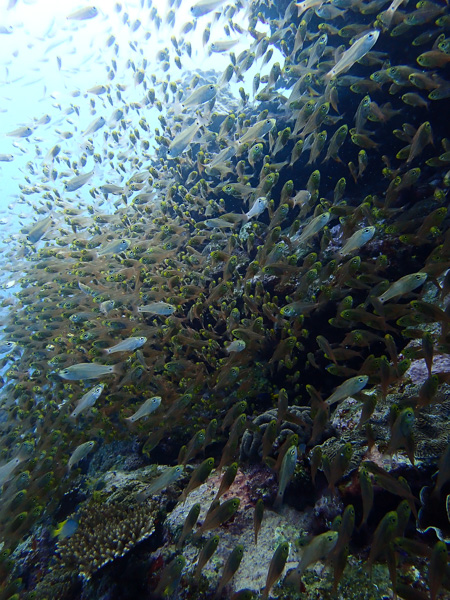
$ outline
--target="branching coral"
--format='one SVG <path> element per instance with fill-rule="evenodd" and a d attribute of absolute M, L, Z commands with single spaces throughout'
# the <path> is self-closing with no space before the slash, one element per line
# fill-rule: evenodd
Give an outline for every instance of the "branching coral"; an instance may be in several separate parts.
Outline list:
<path fill-rule="evenodd" d="M 74 535 L 59 542 L 57 546 L 57 553 L 59 557 L 59 565 L 76 571 L 80 577 L 88 579 L 104 565 L 124 555 L 141 541 L 149 537 L 155 531 L 153 515 L 147 504 L 143 505 L 107 504 L 91 504 L 82 511 L 78 528 Z"/>

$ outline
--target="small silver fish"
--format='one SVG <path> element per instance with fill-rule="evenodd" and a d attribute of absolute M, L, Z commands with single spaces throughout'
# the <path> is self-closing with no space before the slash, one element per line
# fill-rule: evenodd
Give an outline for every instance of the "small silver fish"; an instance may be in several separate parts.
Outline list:
<path fill-rule="evenodd" d="M 374 236 L 375 232 L 375 226 L 370 226 L 364 228 L 357 231 L 348 239 L 346 243 L 340 251 L 340 255 L 345 255 L 350 253 L 359 248 L 369 241 Z"/>
<path fill-rule="evenodd" d="M 237 39 L 230 40 L 218 40 L 210 44 L 209 49 L 209 53 L 219 53 L 226 52 L 236 45 L 240 41 Z"/>
<path fill-rule="evenodd" d="M 0 491 L 3 486 L 11 477 L 13 472 L 16 468 L 23 460 L 20 456 L 16 456 L 6 463 L 0 467 Z"/>
<path fill-rule="evenodd" d="M 182 465 L 176 465 L 176 466 L 165 469 L 164 472 L 151 483 L 146 490 L 137 494 L 136 499 L 139 503 L 143 501 L 152 495 L 157 494 L 180 478 L 182 476 L 184 469 Z"/>
<path fill-rule="evenodd" d="M 146 305 L 140 306 L 137 309 L 139 313 L 148 313 L 166 316 L 171 315 L 177 309 L 172 305 L 161 301 L 159 302 L 154 302 Z"/>
<path fill-rule="evenodd" d="M 96 379 L 106 375 L 116 373 L 116 366 L 108 365 L 104 365 L 96 363 L 79 363 L 61 370 L 58 373 L 61 378 L 69 380 L 81 380 Z"/>
<path fill-rule="evenodd" d="M 101 193 L 116 195 L 121 195 L 125 193 L 126 192 L 126 188 L 118 186 L 114 184 L 104 184 L 99 187 L 99 189 L 103 192 Z"/>
<path fill-rule="evenodd" d="M 100 95 L 105 93 L 109 90 L 108 89 L 106 86 L 102 85 L 96 85 L 98 86 L 93 86 L 93 87 L 86 90 L 86 93 L 92 93 L 90 94 Z"/>
<path fill-rule="evenodd" d="M 109 123 L 110 126 L 114 126 L 114 124 L 122 119 L 124 114 L 122 109 L 115 109 L 110 118 Z"/>
<path fill-rule="evenodd" d="M 60 152 L 61 150 L 61 146 L 57 144 L 50 149 L 45 158 L 44 162 L 47 162 L 54 159 Z"/>
<path fill-rule="evenodd" d="M 276 120 L 272 118 L 259 121 L 249 128 L 243 136 L 238 140 L 238 144 L 242 144 L 248 142 L 250 142 L 263 137 L 268 133 L 274 128 L 276 124 Z"/>
<path fill-rule="evenodd" d="M 314 537 L 306 547 L 297 568 L 295 572 L 298 576 L 301 576 L 308 566 L 328 556 L 335 546 L 339 535 L 337 531 L 328 531 Z"/>
<path fill-rule="evenodd" d="M 149 415 L 155 411 L 159 407 L 161 403 L 161 397 L 156 396 L 146 400 L 134 414 L 126 419 L 127 421 L 134 422 L 141 418 Z"/>
<path fill-rule="evenodd" d="M 297 16 L 299 19 L 301 15 L 308 10 L 312 8 L 318 9 L 319 8 L 324 4 L 325 0 L 302 0 L 301 2 L 297 2 L 296 5 L 298 8 L 298 12 Z"/>
<path fill-rule="evenodd" d="M 75 191 L 80 188 L 86 183 L 90 180 L 94 173 L 94 169 L 93 171 L 76 176 L 69 180 L 65 184 L 65 191 L 70 192 Z"/>
<path fill-rule="evenodd" d="M 387 9 L 378 15 L 377 18 L 381 23 L 385 29 L 389 28 L 395 13 L 401 4 L 405 0 L 393 0 Z"/>
<path fill-rule="evenodd" d="M 226 220 L 219 217 L 215 218 L 207 219 L 204 221 L 200 223 L 204 224 L 206 227 L 211 228 L 231 228 L 235 226 L 235 223 Z"/>
<path fill-rule="evenodd" d="M 221 6 L 224 2 L 224 0 L 200 0 L 194 4 L 191 8 L 191 12 L 194 17 L 199 17 L 205 15 L 210 12 Z"/>
<path fill-rule="evenodd" d="M 297 460 L 298 454 L 296 446 L 291 446 L 287 451 L 283 458 L 280 470 L 279 485 L 276 498 L 274 504 L 274 508 L 278 508 L 281 504 L 284 496 L 285 490 L 288 484 L 294 473 Z"/>
<path fill-rule="evenodd" d="M 108 300 L 101 302 L 99 306 L 100 312 L 101 312 L 106 315 L 109 311 L 113 309 L 115 305 L 115 302 L 112 300 Z"/>
<path fill-rule="evenodd" d="M 349 379 L 336 388 L 336 390 L 328 397 L 326 401 L 329 406 L 360 391 L 365 387 L 368 381 L 368 376 L 364 375 L 359 375 L 361 376 L 356 376 Z"/>
<path fill-rule="evenodd" d="M 268 201 L 266 197 L 260 197 L 258 198 L 257 198 L 252 207 L 246 214 L 247 219 L 251 219 L 252 217 L 257 216 L 263 212 L 267 207 L 268 205 Z"/>
<path fill-rule="evenodd" d="M 379 36 L 380 30 L 371 30 L 355 41 L 353 45 L 344 52 L 339 60 L 333 68 L 325 75 L 325 79 L 327 82 L 341 73 L 349 69 L 356 62 L 365 56 L 370 50 L 376 42 Z"/>
<path fill-rule="evenodd" d="M 31 243 L 35 243 L 39 241 L 50 227 L 53 223 L 53 219 L 49 216 L 33 224 L 33 225 L 28 232 L 27 236 L 27 240 Z"/>
<path fill-rule="evenodd" d="M 230 146 L 225 148 L 216 155 L 206 167 L 206 171 L 209 173 L 210 170 L 224 162 L 232 158 L 237 152 L 237 146 Z"/>
<path fill-rule="evenodd" d="M 7 354 L 11 352 L 17 347 L 17 343 L 12 341 L 5 341 L 0 343 L 0 355 L 2 355 Z"/>
<path fill-rule="evenodd" d="M 383 303 L 397 296 L 406 294 L 412 291 L 424 283 L 427 277 L 427 274 L 423 272 L 418 272 L 403 276 L 389 287 L 384 294 L 378 297 L 378 300 Z"/>
<path fill-rule="evenodd" d="M 33 132 L 33 130 L 29 127 L 27 127 L 23 126 L 25 127 L 20 127 L 6 134 L 7 136 L 14 137 L 29 137 Z"/>
<path fill-rule="evenodd" d="M 179 156 L 188 146 L 191 142 L 195 136 L 201 125 L 197 122 L 195 122 L 186 128 L 177 135 L 172 141 L 169 146 L 168 153 L 171 158 L 175 158 Z"/>
<path fill-rule="evenodd" d="M 78 283 L 79 289 L 89 296 L 95 296 L 96 294 L 93 289 L 79 281 Z"/>
<path fill-rule="evenodd" d="M 83 133 L 83 135 L 87 135 L 91 133 L 94 133 L 100 129 L 105 125 L 106 121 L 102 116 L 96 119 L 92 122 L 91 123 Z"/>
<path fill-rule="evenodd" d="M 102 246 L 98 252 L 98 256 L 105 256 L 109 254 L 118 254 L 127 250 L 130 244 L 128 240 L 124 239 L 117 239 L 119 240 L 114 240 Z"/>
<path fill-rule="evenodd" d="M 218 87 L 212 84 L 206 84 L 195 89 L 182 103 L 183 107 L 197 106 L 205 103 L 211 100 L 216 96 Z"/>
<path fill-rule="evenodd" d="M 93 448 L 96 442 L 92 441 L 88 441 L 80 445 L 75 449 L 70 458 L 68 462 L 68 471 L 70 471 L 74 465 L 81 461 Z"/>
<path fill-rule="evenodd" d="M 234 340 L 225 348 L 226 352 L 230 354 L 230 353 L 235 352 L 239 352 L 243 351 L 246 347 L 246 345 L 245 341 L 241 340 Z"/>
<path fill-rule="evenodd" d="M 147 339 L 145 336 L 140 336 L 138 337 L 130 337 L 120 342 L 114 346 L 110 348 L 105 349 L 105 353 L 109 354 L 117 352 L 129 351 L 133 351 L 142 346 L 146 343 Z"/>
<path fill-rule="evenodd" d="M 99 398 L 104 388 L 104 384 L 99 384 L 84 394 L 78 402 L 76 407 L 69 417 L 76 419 L 79 414 L 85 410 L 93 406 L 98 398 Z"/>
<path fill-rule="evenodd" d="M 80 10 L 75 11 L 66 17 L 69 20 L 85 20 L 90 19 L 95 17 L 99 14 L 98 9 L 94 6 L 90 6 L 92 7 L 87 7 L 79 9 Z"/>
<path fill-rule="evenodd" d="M 294 197 L 292 200 L 293 202 L 294 207 L 297 206 L 301 207 L 308 203 L 311 198 L 311 193 L 307 190 L 300 190 Z"/>
<path fill-rule="evenodd" d="M 51 120 L 51 119 L 50 115 L 46 114 L 44 114 L 41 118 L 36 121 L 37 124 L 48 124 Z"/>
<path fill-rule="evenodd" d="M 326 5 L 316 8 L 315 12 L 317 16 L 324 20 L 331 20 L 335 19 L 339 17 L 345 18 L 345 10 L 339 9 L 331 4 L 326 4 Z"/>
<path fill-rule="evenodd" d="M 328 222 L 331 216 L 329 212 L 326 212 L 312 219 L 305 227 L 302 231 L 300 235 L 296 234 L 292 239 L 292 241 L 298 240 L 301 243 L 303 243 L 320 231 Z"/>

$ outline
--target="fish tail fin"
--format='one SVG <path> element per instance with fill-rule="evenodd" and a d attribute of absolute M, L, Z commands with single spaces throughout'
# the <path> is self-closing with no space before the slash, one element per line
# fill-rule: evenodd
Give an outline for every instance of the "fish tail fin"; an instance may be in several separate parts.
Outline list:
<path fill-rule="evenodd" d="M 113 370 L 112 372 L 117 375 L 121 375 L 124 374 L 125 367 L 125 363 L 124 362 L 120 362 L 113 365 Z"/>
<path fill-rule="evenodd" d="M 51 530 L 50 536 L 52 539 L 56 537 L 60 534 L 64 524 L 64 522 L 60 522 L 56 527 Z"/>

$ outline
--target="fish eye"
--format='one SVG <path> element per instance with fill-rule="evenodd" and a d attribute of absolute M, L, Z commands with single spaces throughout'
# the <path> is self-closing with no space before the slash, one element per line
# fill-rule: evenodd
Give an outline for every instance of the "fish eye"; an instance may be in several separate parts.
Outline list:
<path fill-rule="evenodd" d="M 215 86 L 211 84 L 209 87 L 210 90 L 216 89 L 213 87 Z"/>
<path fill-rule="evenodd" d="M 421 275 L 418 274 L 414 277 L 418 280 L 421 280 L 422 279 Z"/>
<path fill-rule="evenodd" d="M 269 120 L 268 118 L 266 121 L 267 124 L 270 124 L 271 122 L 270 118 Z"/>

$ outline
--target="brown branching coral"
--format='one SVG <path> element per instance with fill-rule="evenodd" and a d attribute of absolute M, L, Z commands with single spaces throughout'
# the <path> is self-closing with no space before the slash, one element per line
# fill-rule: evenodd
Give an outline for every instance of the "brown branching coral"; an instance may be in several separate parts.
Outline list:
<path fill-rule="evenodd" d="M 147 504 L 140 505 L 116 504 L 91 504 L 84 509 L 81 515 L 78 529 L 72 536 L 58 542 L 57 551 L 59 558 L 59 566 L 76 571 L 81 578 L 88 579 L 104 565 L 124 555 L 141 541 L 149 537 L 154 531 L 154 520 L 152 512 Z"/>

